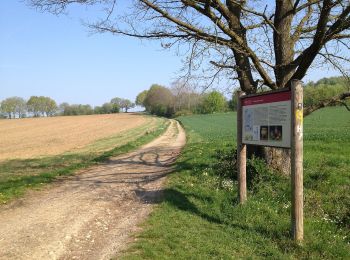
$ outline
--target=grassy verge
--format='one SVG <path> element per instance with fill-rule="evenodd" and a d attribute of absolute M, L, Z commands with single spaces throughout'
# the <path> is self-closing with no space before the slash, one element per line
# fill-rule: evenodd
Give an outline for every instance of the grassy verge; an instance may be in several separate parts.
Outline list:
<path fill-rule="evenodd" d="M 26 159 L 22 160 L 17 159 L 0 162 L 0 203 L 5 203 L 14 198 L 23 195 L 26 189 L 31 188 L 39 188 L 44 184 L 49 183 L 59 176 L 74 174 L 78 170 L 105 161 L 110 157 L 125 153 L 135 149 L 149 142 L 163 133 L 166 129 L 169 123 L 166 119 L 154 118 L 147 124 L 138 128 L 107 138 L 96 141 L 96 142 L 74 152 L 69 152 L 59 155 L 41 158 Z"/>
<path fill-rule="evenodd" d="M 137 236 L 137 241 L 123 256 L 127 259 L 229 259 L 245 258 L 302 259 L 350 259 L 350 193 L 350 126 L 349 113 L 340 108 L 329 108 L 317 112 L 306 118 L 304 139 L 305 151 L 305 242 L 301 245 L 294 243 L 290 238 L 290 178 L 271 172 L 260 160 L 250 160 L 248 169 L 249 183 L 249 199 L 247 205 L 241 206 L 237 203 L 236 174 L 233 170 L 232 157 L 235 144 L 235 125 L 236 117 L 234 113 L 211 115 L 198 115 L 179 118 L 186 129 L 188 142 L 177 164 L 177 171 L 170 176 L 163 200 L 143 226 L 143 232 Z"/>

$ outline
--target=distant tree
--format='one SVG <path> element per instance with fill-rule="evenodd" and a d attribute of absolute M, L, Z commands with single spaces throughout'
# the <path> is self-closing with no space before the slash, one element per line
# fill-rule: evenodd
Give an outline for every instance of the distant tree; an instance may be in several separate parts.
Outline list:
<path fill-rule="evenodd" d="M 212 91 L 204 97 L 203 105 L 202 108 L 202 112 L 204 113 L 208 113 L 221 112 L 225 110 L 227 104 L 225 98 L 220 92 L 216 91 Z"/>
<path fill-rule="evenodd" d="M 26 103 L 24 99 L 19 97 L 11 97 L 6 99 L 1 102 L 1 110 L 2 112 L 7 114 L 9 119 L 17 117 L 16 116 L 17 113 L 18 117 L 19 118 L 23 117 L 26 112 Z"/>
<path fill-rule="evenodd" d="M 94 109 L 94 114 L 103 114 L 103 108 L 100 106 L 95 106 Z"/>
<path fill-rule="evenodd" d="M 193 113 L 200 113 L 200 109 L 203 102 L 204 96 L 205 95 L 197 93 L 195 92 L 191 92 L 188 97 L 189 101 L 189 105 L 190 109 Z"/>
<path fill-rule="evenodd" d="M 80 115 L 92 115 L 93 113 L 94 112 L 92 107 L 90 106 L 92 105 L 87 104 L 85 105 L 78 105 L 79 116 Z"/>
<path fill-rule="evenodd" d="M 120 109 L 124 109 L 125 112 L 128 112 L 129 109 L 134 107 L 136 105 L 129 100 L 127 99 L 116 97 L 112 99 L 111 99 L 110 103 L 117 105 Z"/>
<path fill-rule="evenodd" d="M 41 96 L 31 96 L 29 100 L 27 102 L 28 111 L 32 113 L 34 117 L 39 117 L 40 115 L 45 116 L 50 116 L 54 115 L 57 111 L 58 109 L 57 105 L 55 101 L 49 97 Z"/>
<path fill-rule="evenodd" d="M 155 114 L 161 116 L 167 116 L 169 117 L 173 115 L 174 111 L 173 107 L 174 103 L 174 97 L 170 90 L 168 88 L 155 84 L 150 87 L 150 88 L 144 101 L 144 103 L 146 110 L 147 111 L 153 114 Z"/>
<path fill-rule="evenodd" d="M 27 110 L 26 103 L 26 102 L 23 98 L 19 97 L 16 97 L 14 98 L 15 102 L 15 111 L 17 114 L 19 119 L 20 118 L 25 117 L 25 114 Z"/>
<path fill-rule="evenodd" d="M 136 99 L 135 104 L 139 106 L 143 106 L 144 108 L 144 101 L 147 95 L 148 91 L 149 90 L 145 90 L 143 91 L 137 95 Z"/>
<path fill-rule="evenodd" d="M 120 111 L 120 107 L 116 104 L 112 104 L 112 108 L 111 113 L 119 113 Z"/>
<path fill-rule="evenodd" d="M 237 96 L 238 90 L 237 90 L 233 92 L 232 97 L 232 98 L 228 103 L 229 108 L 233 111 L 237 111 Z"/>
<path fill-rule="evenodd" d="M 34 117 L 39 117 L 41 113 L 41 106 L 39 97 L 35 96 L 31 96 L 27 102 L 27 104 L 28 112 L 32 113 Z"/>
<path fill-rule="evenodd" d="M 109 103 L 111 102 L 107 102 L 100 106 L 96 106 L 94 109 L 94 113 L 97 114 L 106 114 L 115 113 L 119 113 L 120 108 L 119 107 L 117 104 Z"/>
<path fill-rule="evenodd" d="M 333 86 L 338 85 L 338 86 L 340 85 L 344 86 L 349 85 L 349 79 L 348 79 L 344 77 L 330 77 L 326 78 L 323 78 L 314 83 L 312 82 L 306 85 L 312 85 L 316 86 L 323 85 Z"/>
<path fill-rule="evenodd" d="M 126 113 L 127 113 L 129 109 L 133 108 L 134 106 L 135 108 L 135 104 L 131 101 L 127 99 L 123 99 L 121 103 L 120 109 L 121 108 L 122 110 L 123 108 Z"/>
<path fill-rule="evenodd" d="M 108 114 L 112 113 L 113 108 L 114 107 L 112 106 L 117 104 L 113 104 L 108 102 L 106 104 L 105 102 L 102 106 L 102 110 L 103 114 Z"/>
<path fill-rule="evenodd" d="M 69 106 L 69 104 L 70 103 L 64 102 L 60 104 L 58 108 L 58 111 L 60 115 L 64 115 L 65 112 Z"/>
<path fill-rule="evenodd" d="M 311 82 L 305 85 L 304 90 L 304 100 L 305 114 L 308 114 L 321 107 L 341 105 L 345 105 L 349 111 L 350 109 L 349 104 L 344 101 L 340 98 L 333 98 L 339 96 L 340 96 L 344 93 L 349 90 L 350 86 L 349 87 L 349 82 L 346 78 L 342 77 L 332 77 L 330 78 L 323 78 L 316 82 Z"/>
<path fill-rule="evenodd" d="M 7 114 L 8 118 L 16 117 L 15 116 L 15 103 L 12 98 L 7 98 L 1 102 L 1 111 L 6 114 Z"/>
<path fill-rule="evenodd" d="M 198 109 L 202 102 L 202 95 L 196 92 L 195 89 L 185 82 L 181 81 L 177 81 L 173 82 L 170 90 L 174 96 L 174 111 L 176 112 L 181 111 L 183 112 L 179 114 L 197 113 Z"/>
<path fill-rule="evenodd" d="M 44 113 L 45 111 L 47 117 L 48 116 L 52 116 L 56 113 L 58 108 L 56 102 L 52 99 L 48 97 L 44 97 L 42 107 Z"/>
<path fill-rule="evenodd" d="M 121 109 L 121 104 L 123 100 L 124 99 L 117 97 L 113 98 L 112 98 L 110 102 L 110 103 L 115 104 L 119 106 Z"/>
<path fill-rule="evenodd" d="M 172 82 L 171 89 L 155 84 L 152 85 L 149 90 L 145 90 L 138 94 L 136 98 L 136 104 L 145 107 L 147 112 L 163 116 L 167 115 L 168 116 L 188 115 L 189 114 L 198 113 L 203 99 L 202 95 L 196 92 L 195 89 L 190 86 L 185 82 L 179 81 Z"/>
<path fill-rule="evenodd" d="M 181 81 L 175 81 L 177 82 L 173 82 L 171 87 L 170 89 L 174 97 L 174 110 L 175 112 L 186 109 L 189 110 L 190 110 L 191 104 L 191 99 L 188 98 L 189 95 L 191 91 L 189 85 L 188 85 Z"/>
<path fill-rule="evenodd" d="M 74 106 L 67 103 L 64 103 L 60 105 L 60 107 L 62 110 L 62 114 L 63 116 L 67 116 L 74 115 L 74 109 L 71 107 Z"/>
<path fill-rule="evenodd" d="M 76 115 L 90 115 L 94 113 L 94 112 L 93 108 L 89 105 L 75 104 L 70 105 L 66 104 L 64 104 L 64 108 L 63 115 L 67 116 Z M 61 105 L 62 107 L 62 104 Z"/>
<path fill-rule="evenodd" d="M 45 111 L 46 101 L 46 97 L 42 96 L 39 96 L 37 100 L 39 107 L 39 109 L 41 116 L 45 116 Z"/>
<path fill-rule="evenodd" d="M 119 113 L 119 106 L 115 104 L 109 103 L 111 102 L 107 102 L 100 106 L 96 106 L 92 109 L 91 105 L 85 104 L 87 105 L 79 104 L 73 104 L 71 105 L 67 103 L 64 103 L 60 104 L 59 108 L 60 114 L 65 116 L 78 115 L 102 114 Z"/>

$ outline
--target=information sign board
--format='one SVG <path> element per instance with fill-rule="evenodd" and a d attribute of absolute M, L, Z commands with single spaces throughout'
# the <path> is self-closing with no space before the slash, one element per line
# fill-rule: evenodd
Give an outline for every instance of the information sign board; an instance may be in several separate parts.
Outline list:
<path fill-rule="evenodd" d="M 290 148 L 291 196 L 291 219 L 292 235 L 295 241 L 301 242 L 304 236 L 303 207 L 304 200 L 303 189 L 303 92 L 302 81 L 292 79 L 290 89 L 282 89 L 272 92 L 245 96 L 242 91 L 237 91 L 237 164 L 238 186 L 238 193 L 240 204 L 244 204 L 247 200 L 247 171 L 246 167 L 247 161 L 247 144 L 288 148 Z"/>
<path fill-rule="evenodd" d="M 282 92 L 278 92 L 252 96 L 242 97 L 241 104 L 242 102 L 242 110 L 243 114 L 242 117 L 243 123 L 242 128 L 242 143 L 247 144 L 278 147 L 291 148 L 291 93 L 290 91 L 284 91 Z"/>

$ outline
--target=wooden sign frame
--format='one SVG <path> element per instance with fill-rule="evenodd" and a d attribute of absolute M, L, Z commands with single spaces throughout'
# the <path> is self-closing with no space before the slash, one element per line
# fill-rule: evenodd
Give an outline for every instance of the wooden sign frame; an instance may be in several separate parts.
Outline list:
<path fill-rule="evenodd" d="M 242 143 L 249 145 L 253 145 L 286 148 L 291 148 L 291 92 L 289 88 L 285 89 L 281 89 L 277 91 L 266 92 L 252 95 L 245 95 L 241 96 L 242 116 Z"/>
<path fill-rule="evenodd" d="M 303 93 L 302 82 L 298 80 L 293 80 L 290 91 L 291 95 L 290 135 L 291 153 L 291 186 L 292 190 L 291 199 L 291 214 L 292 236 L 297 241 L 302 241 L 304 233 L 303 220 Z M 246 167 L 247 153 L 247 144 L 243 143 L 243 117 L 242 100 L 247 97 L 242 91 L 238 92 L 237 123 L 237 160 L 238 182 L 239 200 L 242 205 L 247 201 Z M 260 96 L 265 96 L 287 90 L 280 90 L 254 95 L 249 95 L 249 97 Z"/>

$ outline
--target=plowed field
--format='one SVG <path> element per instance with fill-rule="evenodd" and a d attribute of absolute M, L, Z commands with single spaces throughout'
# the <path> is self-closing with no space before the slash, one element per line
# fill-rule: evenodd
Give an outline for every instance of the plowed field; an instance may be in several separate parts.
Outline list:
<path fill-rule="evenodd" d="M 151 118 L 130 113 L 128 114 L 119 114 L 98 115 L 78 116 L 72 116 L 45 118 L 32 118 L 17 120 L 0 120 L 0 160 L 13 159 L 23 159 L 51 155 L 55 155 L 81 148 L 97 140 L 117 134 L 130 129 L 139 127 L 147 123 Z"/>

